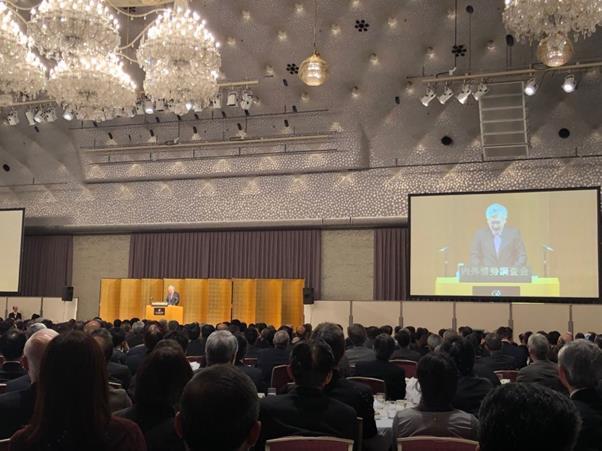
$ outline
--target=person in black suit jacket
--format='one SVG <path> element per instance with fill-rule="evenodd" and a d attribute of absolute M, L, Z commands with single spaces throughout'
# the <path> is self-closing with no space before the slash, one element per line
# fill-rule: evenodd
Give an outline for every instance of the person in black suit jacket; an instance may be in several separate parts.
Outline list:
<path fill-rule="evenodd" d="M 47 345 L 52 339 L 58 335 L 57 332 L 51 329 L 44 329 L 37 332 L 30 337 L 25 346 L 23 362 L 28 372 L 28 376 L 27 380 L 32 382 L 20 390 L 14 390 L 0 395 L 0 433 L 0 439 L 5 439 L 10 437 L 19 429 L 28 423 L 32 415 L 35 403 L 36 393 L 36 383 L 38 379 L 41 360 Z"/>
<path fill-rule="evenodd" d="M 159 341 L 163 338 L 163 333 L 157 324 L 151 324 L 144 334 L 144 343 L 131 348 L 128 352 L 127 357 L 127 365 L 132 375 L 136 374 L 138 368 L 147 354 L 151 352 Z"/>
<path fill-rule="evenodd" d="M 411 339 L 411 335 L 409 330 L 405 329 L 401 329 L 396 333 L 395 338 L 399 346 L 399 349 L 395 350 L 391 357 L 391 360 L 398 359 L 404 360 L 408 360 L 416 362 L 421 358 L 421 354 L 417 351 L 410 348 Z"/>
<path fill-rule="evenodd" d="M 496 332 L 502 343 L 501 351 L 505 354 L 512 356 L 515 360 L 516 368 L 520 369 L 526 366 L 529 356 L 528 352 L 526 348 L 517 346 L 512 340 L 513 332 L 510 327 L 501 326 Z"/>
<path fill-rule="evenodd" d="M 20 312 L 18 312 L 18 308 L 17 306 L 13 306 L 12 309 L 12 311 L 8 316 L 9 319 L 18 320 L 22 320 L 22 313 Z"/>
<path fill-rule="evenodd" d="M 290 353 L 288 348 L 290 339 L 288 333 L 284 330 L 279 330 L 274 336 L 273 341 L 274 347 L 261 350 L 258 356 L 257 366 L 261 371 L 263 380 L 267 385 L 271 384 L 271 379 L 272 371 L 275 366 L 287 364 L 289 363 L 289 357 Z"/>
<path fill-rule="evenodd" d="M 205 351 L 205 342 L 200 340 L 201 329 L 198 323 L 192 323 L 188 328 L 188 334 L 189 342 L 186 349 L 186 356 L 199 356 L 204 355 Z"/>
<path fill-rule="evenodd" d="M 504 353 L 501 351 L 502 345 L 500 338 L 494 333 L 486 334 L 485 341 L 485 348 L 491 355 L 484 357 L 479 360 L 479 363 L 491 371 L 510 370 L 514 370 L 517 368 L 516 361 L 514 357 Z"/>
<path fill-rule="evenodd" d="M 537 333 L 531 335 L 528 340 L 528 348 L 532 363 L 519 371 L 517 378 L 517 382 L 530 383 L 537 383 L 548 387 L 567 395 L 566 389 L 562 384 L 559 377 L 558 366 L 549 360 L 550 348 L 547 338 L 541 334 Z"/>
<path fill-rule="evenodd" d="M 109 377 L 109 381 L 114 382 L 118 382 L 126 390 L 130 387 L 131 375 L 128 366 L 110 361 L 113 351 L 113 344 L 111 334 L 105 329 L 103 328 L 94 330 L 91 334 L 97 342 L 101 348 L 107 364 L 107 372 Z"/>
<path fill-rule="evenodd" d="M 527 258 L 525 247 L 518 229 L 506 227 L 506 223 L 508 215 L 507 208 L 500 204 L 494 203 L 489 206 L 485 213 L 488 227 L 477 231 L 473 239 L 470 254 L 470 262 L 471 266 L 483 267 L 522 267 L 526 266 Z"/>
<path fill-rule="evenodd" d="M 291 353 L 290 364 L 290 369 L 296 384 L 295 388 L 287 394 L 275 396 L 268 396 L 260 401 L 260 420 L 262 427 L 261 434 L 256 449 L 260 451 L 264 449 L 266 441 L 271 439 L 288 436 L 332 436 L 354 440 L 356 433 L 356 413 L 353 408 L 326 395 L 323 390 L 330 380 L 335 366 L 335 358 L 329 345 L 323 341 L 313 340 L 309 343 L 301 343 L 294 347 Z"/>
<path fill-rule="evenodd" d="M 570 397 L 578 411 L 582 421 L 582 426 L 574 451 L 602 450 L 602 399 L 595 389 L 602 374 L 602 350 L 588 340 L 580 339 L 569 343 L 561 348 L 558 357 L 560 380 L 569 392 Z"/>
<path fill-rule="evenodd" d="M 394 364 L 389 362 L 389 360 L 395 349 L 395 342 L 393 338 L 386 334 L 379 334 L 374 341 L 374 350 L 376 354 L 376 360 L 371 361 L 357 362 L 354 375 L 385 380 L 386 399 L 390 400 L 397 400 L 405 398 L 406 385 L 405 380 L 405 373 L 404 369 L 399 367 Z"/>
<path fill-rule="evenodd" d="M 5 381 L 17 378 L 23 376 L 26 372 L 20 362 L 26 341 L 26 336 L 22 331 L 15 329 L 9 329 L 0 339 L 0 351 L 5 360 L 0 370 L 0 381 Z"/>
<path fill-rule="evenodd" d="M 247 344 L 246 338 L 241 334 L 239 333 L 235 335 L 238 343 L 238 347 L 235 360 L 235 366 L 237 367 L 248 376 L 249 376 L 255 385 L 258 393 L 267 393 L 267 386 L 263 380 L 262 373 L 260 369 L 255 367 L 249 367 L 243 364 L 243 360 L 246 354 Z"/>

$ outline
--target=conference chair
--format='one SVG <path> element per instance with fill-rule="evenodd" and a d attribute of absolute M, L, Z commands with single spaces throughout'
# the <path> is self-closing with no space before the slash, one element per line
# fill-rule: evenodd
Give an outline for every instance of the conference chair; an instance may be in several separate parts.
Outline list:
<path fill-rule="evenodd" d="M 415 437 L 399 438 L 397 440 L 397 451 L 475 451 L 479 442 L 464 439 L 448 437 L 420 436 L 413 436 Z"/>
<path fill-rule="evenodd" d="M 253 358 L 249 357 L 250 358 L 243 358 L 243 364 L 248 367 L 256 367 L 257 365 L 257 358 Z"/>
<path fill-rule="evenodd" d="M 413 377 L 417 377 L 416 376 L 417 363 L 413 361 L 409 360 L 398 359 L 394 359 L 389 362 L 392 363 L 401 368 L 405 370 L 405 376 L 409 378 Z"/>
<path fill-rule="evenodd" d="M 204 356 L 186 356 L 186 358 L 188 361 L 189 362 L 195 362 L 199 363 L 200 367 L 203 368 L 206 366 L 206 357 Z"/>
<path fill-rule="evenodd" d="M 271 382 L 270 386 L 276 389 L 277 393 L 281 393 L 287 385 L 288 383 L 293 382 L 288 370 L 288 365 L 279 365 L 272 368 Z"/>
<path fill-rule="evenodd" d="M 9 449 L 10 438 L 8 439 L 6 439 L 0 440 L 0 451 L 8 451 Z"/>
<path fill-rule="evenodd" d="M 346 379 L 356 382 L 364 384 L 368 386 L 372 389 L 373 394 L 382 393 L 386 393 L 385 384 L 384 380 L 380 379 L 365 377 L 353 376 L 355 377 L 349 377 Z"/>
<path fill-rule="evenodd" d="M 503 379 L 507 379 L 511 382 L 516 382 L 517 377 L 518 375 L 518 371 L 516 370 L 497 370 L 499 371 L 494 371 L 495 375 L 501 380 Z"/>
<path fill-rule="evenodd" d="M 265 451 L 353 451 L 353 441 L 350 440 L 332 437 L 302 437 L 290 436 L 292 437 L 286 437 L 266 441 Z"/>
<path fill-rule="evenodd" d="M 6 393 L 7 389 L 7 384 L 5 383 L 0 383 L 0 394 Z"/>

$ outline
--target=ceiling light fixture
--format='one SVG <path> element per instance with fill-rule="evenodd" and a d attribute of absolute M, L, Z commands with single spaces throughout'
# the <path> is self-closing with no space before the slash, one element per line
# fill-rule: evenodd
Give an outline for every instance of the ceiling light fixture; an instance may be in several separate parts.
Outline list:
<path fill-rule="evenodd" d="M 562 84 L 562 89 L 567 93 L 571 93 L 575 91 L 577 87 L 577 82 L 576 84 L 575 76 L 571 74 L 570 74 L 565 77 L 565 78 Z"/>
<path fill-rule="evenodd" d="M 431 101 L 436 98 L 436 94 L 434 89 L 430 86 L 428 86 L 426 90 L 425 94 L 420 100 L 423 105 L 423 106 L 428 107 Z"/>
<path fill-rule="evenodd" d="M 299 68 L 299 77 L 307 86 L 321 86 L 327 80 L 329 73 L 329 68 L 328 64 L 320 55 L 317 50 L 316 41 L 317 19 L 318 9 L 317 0 L 314 0 L 314 12 L 313 43 L 314 53 L 302 62 Z"/>
<path fill-rule="evenodd" d="M 460 92 L 457 94 L 456 99 L 462 104 L 466 104 L 467 101 L 471 94 L 471 88 L 469 84 L 464 83 L 462 88 Z"/>
<path fill-rule="evenodd" d="M 538 86 L 535 78 L 534 77 L 530 79 L 529 79 L 526 84 L 524 89 L 524 93 L 529 96 L 532 96 L 537 92 Z"/>
<path fill-rule="evenodd" d="M 442 105 L 446 103 L 454 96 L 454 93 L 450 87 L 446 85 L 443 92 L 438 98 L 439 101 Z"/>
<path fill-rule="evenodd" d="M 474 98 L 477 102 L 481 100 L 481 98 L 485 96 L 489 91 L 489 89 L 486 83 L 482 82 L 480 82 L 476 90 L 476 91 L 473 92 L 473 96 Z"/>

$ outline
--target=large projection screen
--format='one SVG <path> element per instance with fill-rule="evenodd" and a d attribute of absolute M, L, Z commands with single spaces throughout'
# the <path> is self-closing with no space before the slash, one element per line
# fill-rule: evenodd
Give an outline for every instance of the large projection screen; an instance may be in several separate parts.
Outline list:
<path fill-rule="evenodd" d="M 436 194 L 413 195 L 409 197 L 410 257 L 409 273 L 410 295 L 414 298 L 450 298 L 487 301 L 506 300 L 597 302 L 600 290 L 599 271 L 599 222 L 600 188 L 580 188 L 576 189 L 500 192 Z"/>
<path fill-rule="evenodd" d="M 20 209 L 4 210 L 0 209 L 0 294 L 18 294 L 20 287 L 20 275 L 22 252 L 23 233 L 24 209 Z"/>

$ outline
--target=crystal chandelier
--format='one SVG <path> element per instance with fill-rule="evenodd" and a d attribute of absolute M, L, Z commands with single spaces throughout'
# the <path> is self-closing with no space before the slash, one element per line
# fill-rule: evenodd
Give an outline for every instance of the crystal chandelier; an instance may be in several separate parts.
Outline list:
<path fill-rule="evenodd" d="M 116 49 L 120 43 L 119 24 L 117 19 L 110 11 L 103 0 L 43 0 L 41 4 L 32 8 L 28 31 L 42 55 L 50 59 L 58 60 L 73 57 L 77 58 L 81 55 L 106 55 Z"/>
<path fill-rule="evenodd" d="M 299 77 L 307 86 L 320 86 L 325 82 L 329 74 L 328 64 L 320 55 L 316 49 L 317 10 L 317 0 L 314 0 L 314 6 L 315 12 L 314 17 L 313 40 L 314 51 L 313 54 L 302 62 L 299 68 Z"/>
<path fill-rule="evenodd" d="M 145 94 L 154 101 L 164 101 L 170 111 L 183 115 L 192 108 L 205 108 L 218 92 L 217 81 L 221 64 L 221 57 L 218 50 L 219 46 L 214 37 L 205 27 L 205 23 L 196 12 L 191 12 L 186 3 L 181 0 L 176 2 L 173 9 L 160 14 L 148 30 L 137 51 L 137 61 L 146 73 L 144 84 Z"/>
<path fill-rule="evenodd" d="M 503 14 L 503 20 L 508 31 L 512 33 L 519 39 L 525 39 L 531 42 L 540 41 L 538 52 L 538 56 L 544 64 L 553 67 L 561 66 L 571 59 L 573 52 L 571 37 L 576 41 L 580 36 L 588 37 L 595 32 L 596 28 L 602 21 L 602 0 L 505 0 L 506 5 Z"/>
<path fill-rule="evenodd" d="M 123 63 L 113 54 L 104 57 L 84 56 L 77 58 L 72 58 L 68 61 L 62 60 L 51 70 L 48 85 L 48 93 L 66 108 L 75 112 L 77 119 L 86 120 L 102 121 L 114 118 L 133 106 L 136 101 L 136 85 L 127 73 L 123 72 Z"/>
<path fill-rule="evenodd" d="M 46 68 L 36 55 L 31 52 L 28 47 L 28 39 L 13 16 L 12 12 L 4 2 L 0 2 L 0 92 L 13 95 L 20 93 L 35 97 L 41 91 L 45 89 Z"/>

